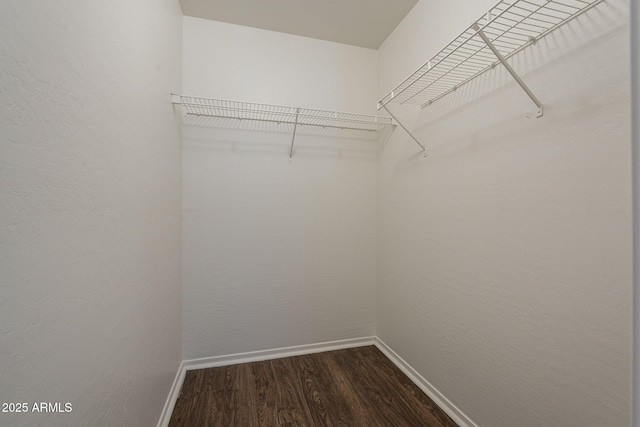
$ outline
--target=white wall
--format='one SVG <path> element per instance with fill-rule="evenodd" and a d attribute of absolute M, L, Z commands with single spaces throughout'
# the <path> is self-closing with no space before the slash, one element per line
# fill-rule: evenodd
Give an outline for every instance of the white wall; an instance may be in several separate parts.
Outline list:
<path fill-rule="evenodd" d="M 0 414 L 0 425 L 95 426 L 147 426 L 156 424 L 181 360 L 180 277 L 180 139 L 168 94 L 181 88 L 181 12 L 176 0 L 99 2 L 91 1 L 42 2 L 7 0 L 0 7 L 0 201 L 0 402 L 35 402 L 72 403 L 72 413 L 55 414 Z"/>
<path fill-rule="evenodd" d="M 543 119 L 527 119 L 524 112 L 535 108 L 502 68 L 497 68 L 424 110 L 394 107 L 427 146 L 429 157 L 422 158 L 416 145 L 403 133 L 396 131 L 381 153 L 379 168 L 379 269 L 377 334 L 480 426 L 626 426 L 629 422 L 630 405 L 631 291 L 631 198 L 628 4 L 623 0 L 605 2 L 512 59 L 514 65 L 546 107 Z M 488 0 L 471 4 L 462 1 L 421 1 L 380 49 L 379 96 L 386 93 L 495 2 Z"/>
<path fill-rule="evenodd" d="M 183 348 L 185 360 L 375 335 L 376 237 L 376 194 L 377 142 L 355 134 L 298 128 L 293 162 L 288 162 L 292 126 L 234 120 L 186 120 L 183 129 Z M 189 95 L 367 113 L 375 111 L 376 75 L 376 51 L 211 21 L 184 18 L 184 93 Z"/>
<path fill-rule="evenodd" d="M 262 103 L 371 114 L 375 114 L 377 83 L 377 51 L 358 47 L 208 20 L 184 17 L 184 49 L 183 86 L 184 94 L 188 95 Z"/>

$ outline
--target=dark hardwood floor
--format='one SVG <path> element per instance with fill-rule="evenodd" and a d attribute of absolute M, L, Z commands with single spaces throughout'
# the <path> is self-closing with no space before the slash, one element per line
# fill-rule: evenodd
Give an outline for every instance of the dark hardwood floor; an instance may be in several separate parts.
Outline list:
<path fill-rule="evenodd" d="M 239 426 L 367 426 L 455 427 L 455 423 L 374 346 L 364 347 L 200 370 L 188 371 L 181 396 L 177 401 L 170 422 L 170 427 Z"/>

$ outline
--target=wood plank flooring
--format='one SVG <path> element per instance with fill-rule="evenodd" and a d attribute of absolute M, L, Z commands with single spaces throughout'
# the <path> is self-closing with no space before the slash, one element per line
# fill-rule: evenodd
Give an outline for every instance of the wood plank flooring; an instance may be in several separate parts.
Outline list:
<path fill-rule="evenodd" d="M 207 369 L 188 371 L 181 396 L 177 401 L 170 422 L 170 427 L 259 426 L 364 426 L 458 427 L 453 421 L 374 346 L 350 349 Z"/>

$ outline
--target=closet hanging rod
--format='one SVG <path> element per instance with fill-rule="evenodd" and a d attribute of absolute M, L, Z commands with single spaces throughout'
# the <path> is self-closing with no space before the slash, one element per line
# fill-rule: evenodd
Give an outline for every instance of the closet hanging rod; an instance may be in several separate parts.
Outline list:
<path fill-rule="evenodd" d="M 379 110 L 391 102 L 427 106 L 445 96 L 476 77 L 501 63 L 506 64 L 506 60 L 562 25 L 581 15 L 604 0 L 502 0 L 455 38 L 379 101 L 378 106 Z M 518 82 L 539 108 L 539 117 L 542 113 L 542 105 L 524 83 L 521 78 L 517 77 Z M 508 70 L 516 78 L 515 69 Z"/>

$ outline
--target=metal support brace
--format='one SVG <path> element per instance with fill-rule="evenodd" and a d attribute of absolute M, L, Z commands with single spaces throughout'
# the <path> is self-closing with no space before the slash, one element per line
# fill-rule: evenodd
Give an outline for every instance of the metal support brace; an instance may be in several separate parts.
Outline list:
<path fill-rule="evenodd" d="M 480 26 L 476 23 L 473 28 L 491 50 L 494 54 L 516 81 L 535 104 L 538 108 L 538 111 L 536 117 L 543 117 L 543 108 L 542 104 L 539 100 L 528 87 L 516 72 L 510 65 L 489 39 L 480 28 Z"/>
<path fill-rule="evenodd" d="M 405 131 L 421 148 L 425 155 L 426 157 L 426 149 L 406 127 L 392 114 L 386 106 L 387 105 L 382 105 L 382 107 Z"/>
<path fill-rule="evenodd" d="M 293 153 L 295 139 L 298 122 L 299 110 L 299 108 L 296 108 L 296 110 L 294 126 L 291 144 L 290 151 L 289 159 L 291 161 Z"/>

